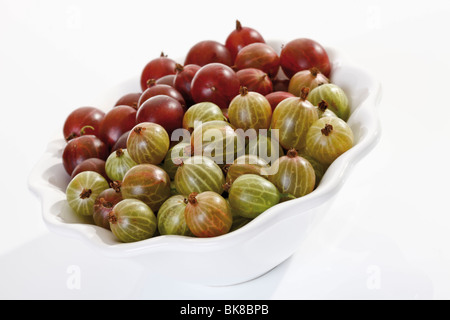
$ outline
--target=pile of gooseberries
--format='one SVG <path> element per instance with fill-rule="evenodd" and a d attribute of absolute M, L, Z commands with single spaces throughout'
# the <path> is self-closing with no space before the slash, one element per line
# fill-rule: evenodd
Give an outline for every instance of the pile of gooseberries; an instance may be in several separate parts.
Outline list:
<path fill-rule="evenodd" d="M 236 27 L 222 43 L 212 40 L 201 41 L 188 49 L 184 62 L 175 61 L 163 53 L 145 65 L 138 85 L 142 91 L 128 93 L 118 98 L 117 102 L 107 113 L 95 107 L 81 107 L 72 112 L 66 119 L 63 130 L 66 143 L 62 157 L 63 166 L 71 179 L 66 191 L 67 202 L 75 214 L 92 218 L 92 224 L 109 230 L 122 242 L 134 242 L 165 235 L 192 237 L 216 237 L 237 230 L 279 203 L 306 196 L 316 189 L 329 166 L 354 145 L 353 133 L 347 122 L 351 112 L 348 98 L 344 90 L 330 80 L 333 70 L 326 50 L 316 41 L 305 38 L 295 39 L 278 48 L 272 48 L 255 29 L 243 26 L 237 20 Z"/>

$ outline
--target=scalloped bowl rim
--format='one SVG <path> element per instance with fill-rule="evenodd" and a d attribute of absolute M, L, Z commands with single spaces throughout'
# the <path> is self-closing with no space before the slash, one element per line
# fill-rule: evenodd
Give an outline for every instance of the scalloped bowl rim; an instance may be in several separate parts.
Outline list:
<path fill-rule="evenodd" d="M 371 77 L 363 70 L 352 65 L 344 56 L 335 49 L 327 47 L 326 49 L 333 63 L 333 70 L 337 68 L 352 68 L 366 77 L 369 81 L 367 97 L 357 106 L 358 111 L 364 110 L 367 130 L 363 138 L 348 151 L 335 160 L 328 169 L 318 187 L 311 193 L 303 197 L 279 204 L 267 210 L 245 226 L 233 232 L 215 238 L 194 238 L 178 236 L 159 236 L 143 241 L 132 243 L 123 243 L 107 244 L 99 235 L 106 230 L 91 224 L 71 224 L 63 222 L 48 209 L 51 205 L 65 197 L 63 192 L 53 187 L 43 176 L 43 172 L 55 165 L 54 152 L 47 150 L 35 167 L 29 177 L 29 188 L 41 199 L 43 219 L 49 228 L 61 234 L 75 236 L 82 239 L 108 256 L 115 257 L 130 257 L 163 251 L 168 252 L 174 251 L 193 252 L 207 252 L 221 248 L 238 245 L 256 236 L 268 226 L 281 222 L 294 214 L 300 214 L 325 202 L 333 197 L 340 189 L 349 175 L 353 166 L 370 151 L 379 141 L 381 129 L 376 108 L 380 101 L 381 95 L 381 84 Z M 53 144 L 64 144 L 59 132 L 57 140 L 50 143 L 49 148 Z M 352 121 L 353 111 L 348 123 Z M 295 207 L 294 213 L 289 209 Z"/>

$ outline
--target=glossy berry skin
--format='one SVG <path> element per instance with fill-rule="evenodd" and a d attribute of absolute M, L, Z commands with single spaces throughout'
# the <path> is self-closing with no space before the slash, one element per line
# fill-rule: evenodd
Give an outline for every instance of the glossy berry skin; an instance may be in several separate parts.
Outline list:
<path fill-rule="evenodd" d="M 186 223 L 185 216 L 185 211 L 187 204 L 187 200 L 185 196 L 179 195 L 175 195 L 166 200 L 159 210 L 157 215 L 158 229 L 161 235 L 172 235 L 189 236 L 193 236 L 192 232 L 191 232 Z"/>
<path fill-rule="evenodd" d="M 165 56 L 161 52 L 161 56 L 157 58 L 150 61 L 144 68 L 142 72 L 140 82 L 142 91 L 145 91 L 147 88 L 147 84 L 148 80 L 152 79 L 157 80 L 162 77 L 168 75 L 175 74 L 176 62 L 173 60 Z"/>
<path fill-rule="evenodd" d="M 188 52 L 184 62 L 184 65 L 194 64 L 199 66 L 203 66 L 212 63 L 220 63 L 229 66 L 233 66 L 233 61 L 230 53 L 226 47 L 222 44 L 216 41 L 210 40 L 206 40 L 198 43 L 193 46 Z"/>
<path fill-rule="evenodd" d="M 330 77 L 331 69 L 331 64 L 326 50 L 317 42 L 313 40 L 305 38 L 299 38 L 291 41 L 284 46 L 280 54 L 280 64 L 283 71 L 288 78 L 293 77 L 298 72 L 304 70 L 308 70 L 314 67 L 318 68 L 328 79 Z"/>
<path fill-rule="evenodd" d="M 106 179 L 96 172 L 87 171 L 79 174 L 73 179 L 71 181 L 67 187 L 66 192 L 66 198 L 72 210 L 79 215 L 84 216 L 92 216 L 94 212 L 94 204 L 96 199 L 100 193 L 109 188 Z"/>
<path fill-rule="evenodd" d="M 172 181 L 174 179 L 178 168 L 180 164 L 191 156 L 191 143 L 181 142 L 170 148 L 168 151 L 163 163 L 162 167 L 169 175 Z"/>
<path fill-rule="evenodd" d="M 133 107 L 127 106 L 119 106 L 110 110 L 105 116 L 101 124 L 100 129 L 100 135 L 102 140 L 111 148 L 124 133 L 132 129 L 136 124 L 136 111 Z"/>
<path fill-rule="evenodd" d="M 139 100 L 142 93 L 128 93 L 123 96 L 116 102 L 115 106 L 125 105 L 135 108 L 133 109 L 137 109 L 138 103 Z"/>
<path fill-rule="evenodd" d="M 221 169 L 214 161 L 209 158 L 200 156 L 193 156 L 193 157 L 186 159 L 178 169 L 175 176 L 175 186 L 177 191 L 182 195 L 186 196 L 194 192 L 200 193 L 206 191 L 213 191 L 222 195 L 225 179 Z"/>
<path fill-rule="evenodd" d="M 109 215 L 109 221 L 111 230 L 116 237 L 122 242 L 129 243 L 146 240 L 154 236 L 157 226 L 157 222 L 156 217 L 152 210 L 144 203 L 138 200 L 130 199 L 125 199 L 116 205 Z"/>
<path fill-rule="evenodd" d="M 228 113 L 229 121 L 235 128 L 239 128 L 245 131 L 249 129 L 259 130 L 262 129 L 268 129 L 271 123 L 272 111 L 270 104 L 264 96 L 256 92 L 248 92 L 246 87 L 241 87 L 241 94 L 235 97 L 231 102 L 229 106 Z"/>
<path fill-rule="evenodd" d="M 127 142 L 127 149 L 130 156 L 137 164 L 152 164 L 156 165 L 161 163 L 164 159 L 169 148 L 170 144 L 169 136 L 166 131 L 160 124 L 145 122 L 137 125 L 130 133 Z"/>
<path fill-rule="evenodd" d="M 267 95 L 273 91 L 273 85 L 271 80 L 267 74 L 262 71 L 258 69 L 252 68 L 248 68 L 240 70 L 235 74 L 238 76 L 241 86 L 246 87 L 249 91 L 253 91 L 259 93 L 263 95 Z"/>
<path fill-rule="evenodd" d="M 106 162 L 105 169 L 110 180 L 115 181 L 122 181 L 125 174 L 130 169 L 137 164 L 129 155 L 127 149 L 118 149 L 109 156 Z"/>
<path fill-rule="evenodd" d="M 144 202 L 156 213 L 167 198 L 171 197 L 170 178 L 166 172 L 157 166 L 149 164 L 141 164 L 143 165 L 138 165 L 130 169 L 124 177 L 121 188 L 122 195 L 124 199 L 136 199 Z"/>
<path fill-rule="evenodd" d="M 119 138 L 111 149 L 111 152 L 117 151 L 119 149 L 126 149 L 127 147 L 127 141 L 129 134 L 132 131 L 130 130 L 121 135 L 121 137 Z"/>
<path fill-rule="evenodd" d="M 185 110 L 180 102 L 168 96 L 162 95 L 158 95 L 146 100 L 140 107 L 137 113 L 137 123 L 150 122 L 158 124 L 162 126 L 166 130 L 169 135 L 171 135 L 173 131 L 182 127 L 182 123 Z"/>
<path fill-rule="evenodd" d="M 123 200 L 121 193 L 111 188 L 109 188 L 100 193 L 96 199 L 94 205 L 94 209 L 93 218 L 96 225 L 106 229 L 110 230 L 109 218 L 109 214 L 113 209 L 116 204 Z"/>
<path fill-rule="evenodd" d="M 229 51 L 233 60 L 234 61 L 239 51 L 244 47 L 250 44 L 255 43 L 265 43 L 264 39 L 260 33 L 254 29 L 249 27 L 243 27 L 239 21 L 236 21 L 236 28 L 228 36 L 225 42 L 225 46 Z"/>
<path fill-rule="evenodd" d="M 71 179 L 72 179 L 77 175 L 82 172 L 91 171 L 98 173 L 104 177 L 107 181 L 110 181 L 105 169 L 106 162 L 104 160 L 96 158 L 90 158 L 85 160 L 78 165 L 76 166 L 71 175 Z"/>
<path fill-rule="evenodd" d="M 273 79 L 277 76 L 280 65 L 280 60 L 278 55 L 274 49 L 268 45 L 264 43 L 253 43 L 241 49 L 238 54 L 235 61 L 235 66 L 237 70 L 241 70 L 247 68 L 255 68 L 261 70 L 265 73 L 268 74 L 271 79 Z"/>
<path fill-rule="evenodd" d="M 334 117 L 325 117 L 318 120 L 309 128 L 306 139 L 306 152 L 315 159 L 324 165 L 329 165 L 335 161 L 338 157 L 353 147 L 354 141 L 354 136 L 352 131 L 348 124 L 340 118 Z"/>
<path fill-rule="evenodd" d="M 347 96 L 345 92 L 338 86 L 334 84 L 324 84 L 312 90 L 308 96 L 308 101 L 310 101 L 313 105 L 318 106 L 323 99 L 327 104 L 327 108 L 336 114 L 337 116 L 345 121 L 347 121 L 350 115 L 350 110 L 349 101 Z"/>
<path fill-rule="evenodd" d="M 161 84 L 170 85 L 168 86 L 174 87 L 175 74 L 171 74 L 162 77 L 156 80 L 155 84 Z"/>
<path fill-rule="evenodd" d="M 226 182 L 231 184 L 239 177 L 245 174 L 254 174 L 259 175 L 267 179 L 268 170 L 270 167 L 268 163 L 264 160 L 255 155 L 245 155 L 236 159 L 233 164 L 223 171 L 226 171 Z"/>
<path fill-rule="evenodd" d="M 91 135 L 86 135 L 70 140 L 66 146 L 63 152 L 63 164 L 66 171 L 71 176 L 75 168 L 84 161 L 91 158 L 97 158 L 105 161 L 108 156 L 108 149 L 106 145 L 99 139 L 95 136 Z"/>
<path fill-rule="evenodd" d="M 229 201 L 232 211 L 243 217 L 252 219 L 255 218 L 271 207 L 279 203 L 280 199 L 280 194 L 275 185 L 266 179 L 258 175 L 252 174 L 244 174 L 236 179 L 232 184 L 229 190 Z"/>
<path fill-rule="evenodd" d="M 193 155 L 202 155 L 212 159 L 219 165 L 224 165 L 233 162 L 237 156 L 245 153 L 245 140 L 242 133 L 241 136 L 228 122 L 222 121 L 210 121 L 204 123 L 196 128 L 194 130 L 191 135 L 191 148 Z"/>
<path fill-rule="evenodd" d="M 214 192 L 208 191 L 198 194 L 193 192 L 188 198 L 188 203 L 185 210 L 185 217 L 187 226 L 195 236 L 204 238 L 209 237 L 214 237 L 226 234 L 230 231 L 233 219 L 230 208 L 226 200 L 220 195 Z"/>
<path fill-rule="evenodd" d="M 181 94 L 188 105 L 189 106 L 193 104 L 193 100 L 191 92 L 191 86 L 192 80 L 197 72 L 201 67 L 198 65 L 192 64 L 183 66 L 181 65 L 177 65 L 177 72 L 174 81 L 174 86 L 177 91 Z"/>
<path fill-rule="evenodd" d="M 306 136 L 310 127 L 318 118 L 318 114 L 316 109 L 306 98 L 307 92 L 305 95 L 299 98 L 288 98 L 282 101 L 276 108 L 273 114 L 271 128 L 273 133 L 277 138 L 281 145 L 285 149 L 290 149 L 292 148 L 302 152 L 306 146 Z"/>
<path fill-rule="evenodd" d="M 312 90 L 321 85 L 330 83 L 329 79 L 322 74 L 317 68 L 312 68 L 312 69 L 300 71 L 295 74 L 290 80 L 288 90 L 291 93 L 296 96 L 300 96 L 302 88 L 307 87 Z"/>
<path fill-rule="evenodd" d="M 227 121 L 223 114 L 221 109 L 215 104 L 210 102 L 201 102 L 190 107 L 186 112 L 183 118 L 183 128 L 191 132 L 194 130 L 197 121 L 197 125 L 207 122 L 212 121 Z"/>
<path fill-rule="evenodd" d="M 202 67 L 196 74 L 192 80 L 191 91 L 193 99 L 196 103 L 205 102 L 211 102 L 216 104 L 222 109 L 226 109 L 233 98 L 239 94 L 240 82 L 235 72 L 229 67 L 220 63 L 212 63 Z"/>
<path fill-rule="evenodd" d="M 105 115 L 105 113 L 97 108 L 93 107 L 82 107 L 75 110 L 69 115 L 65 121 L 63 129 L 63 133 L 66 140 L 67 141 L 82 135 L 82 130 L 84 127 L 84 135 L 94 135 L 99 137 L 99 128 L 102 121 Z"/>
<path fill-rule="evenodd" d="M 256 139 L 249 139 L 249 140 L 246 146 L 246 155 L 252 155 L 257 156 L 268 163 L 273 163 L 275 160 L 284 155 L 284 150 L 280 145 L 275 135 L 261 134 L 261 133 L 257 135 Z"/>
<path fill-rule="evenodd" d="M 177 91 L 174 87 L 164 84 L 158 84 L 151 82 L 146 90 L 142 94 L 138 102 L 138 109 L 140 109 L 143 104 L 148 100 L 153 97 L 160 95 L 168 96 L 178 101 L 184 108 L 186 104 L 185 100 L 179 91 Z"/>
<path fill-rule="evenodd" d="M 305 158 L 298 156 L 297 152 L 293 149 L 288 151 L 287 155 L 279 158 L 272 166 L 276 168 L 275 174 L 269 175 L 269 179 L 278 189 L 282 193 L 298 198 L 306 195 L 312 192 L 314 189 L 316 182 L 315 172 L 313 166 Z"/>
<path fill-rule="evenodd" d="M 288 92 L 282 91 L 278 91 L 270 93 L 264 97 L 269 101 L 273 112 L 275 109 L 281 101 L 285 100 L 286 98 L 295 97 L 294 95 Z"/>

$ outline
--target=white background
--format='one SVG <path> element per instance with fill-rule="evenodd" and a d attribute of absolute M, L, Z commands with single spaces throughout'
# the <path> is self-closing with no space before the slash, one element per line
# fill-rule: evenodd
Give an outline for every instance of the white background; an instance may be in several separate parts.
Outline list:
<path fill-rule="evenodd" d="M 450 6 L 448 1 L 360 1 L 87 1 L 24 1 L 0 0 L 0 169 L 0 298 L 117 299 L 135 298 L 164 299 L 450 299 L 450 274 L 449 143 L 450 42 L 448 38 Z M 267 274 L 253 281 L 235 286 L 213 288 L 178 282 L 152 274 L 130 261 L 104 258 L 79 241 L 50 233 L 42 222 L 40 204 L 27 188 L 28 176 L 54 134 L 60 130 L 67 115 L 74 109 L 100 100 L 115 101 L 121 96 L 102 97 L 102 93 L 126 80 L 137 77 L 146 63 L 163 51 L 173 57 L 181 57 L 196 42 L 207 39 L 223 42 L 234 27 L 235 19 L 258 30 L 267 39 L 313 38 L 324 45 L 338 48 L 382 82 L 383 98 L 379 109 L 383 130 L 382 139 L 373 152 L 359 163 L 332 208 L 332 213 L 291 258 Z M 80 288 L 73 288 L 67 283 L 74 266 L 80 273 Z"/>

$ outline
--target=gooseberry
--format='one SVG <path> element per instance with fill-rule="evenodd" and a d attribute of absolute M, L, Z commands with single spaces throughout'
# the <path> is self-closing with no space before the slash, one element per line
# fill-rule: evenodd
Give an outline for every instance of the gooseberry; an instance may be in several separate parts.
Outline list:
<path fill-rule="evenodd" d="M 172 87 L 174 87 L 175 74 L 170 74 L 165 76 L 164 76 L 156 80 L 155 84 L 163 84 L 168 85 Z"/>
<path fill-rule="evenodd" d="M 195 123 L 204 123 L 210 121 L 218 120 L 221 121 L 225 121 L 226 119 L 223 114 L 221 109 L 215 104 L 210 102 L 201 102 L 190 107 L 185 113 L 183 119 L 183 123 L 182 127 L 190 132 L 194 131 Z"/>
<path fill-rule="evenodd" d="M 288 92 L 284 91 L 278 91 L 267 94 L 265 97 L 269 102 L 273 111 L 274 111 L 278 104 L 286 98 L 295 97 L 294 95 Z"/>
<path fill-rule="evenodd" d="M 109 188 L 108 181 L 98 173 L 90 171 L 79 173 L 74 179 L 73 178 L 67 187 L 66 192 L 66 197 L 69 205 L 73 211 L 82 216 L 92 216 L 94 212 L 94 204 L 96 199 L 100 193 Z"/>
<path fill-rule="evenodd" d="M 168 174 L 172 181 L 175 177 L 175 175 L 179 166 L 185 160 L 191 156 L 191 143 L 181 142 L 175 145 L 168 151 L 163 163 L 162 167 Z"/>
<path fill-rule="evenodd" d="M 157 220 L 158 225 L 158 229 L 161 235 L 172 235 L 189 236 L 193 236 L 192 232 L 191 232 L 186 223 L 185 216 L 185 211 L 187 204 L 187 200 L 184 196 L 180 195 L 176 195 L 167 199 L 158 211 Z"/>
<path fill-rule="evenodd" d="M 132 130 L 130 130 L 121 135 L 121 137 L 119 138 L 111 149 L 111 152 L 117 151 L 119 149 L 126 149 L 127 147 L 127 143 L 128 137 L 131 131 Z"/>
<path fill-rule="evenodd" d="M 254 43 L 246 46 L 241 49 L 237 55 L 235 62 L 235 66 L 237 70 L 241 70 L 247 68 L 255 68 L 261 70 L 265 73 L 269 75 L 269 77 L 273 79 L 277 76 L 280 64 L 280 60 L 278 55 L 274 49 L 268 45 L 264 43 Z"/>
<path fill-rule="evenodd" d="M 267 95 L 273 91 L 273 85 L 271 80 L 267 74 L 261 70 L 254 68 L 247 68 L 235 72 L 239 79 L 241 87 L 246 87 L 250 91 L 258 92 L 263 95 Z"/>
<path fill-rule="evenodd" d="M 191 64 L 183 66 L 181 64 L 177 64 L 176 69 L 177 72 L 174 81 L 174 86 L 177 91 L 181 94 L 189 106 L 193 104 L 193 100 L 191 92 L 191 86 L 192 80 L 197 72 L 201 67 L 195 64 Z"/>
<path fill-rule="evenodd" d="M 125 175 L 129 169 L 138 164 L 129 156 L 127 149 L 118 149 L 110 155 L 106 161 L 105 169 L 108 176 L 112 181 L 122 181 Z"/>
<path fill-rule="evenodd" d="M 99 128 L 102 121 L 105 115 L 104 112 L 94 107 L 82 107 L 72 111 L 65 121 L 63 129 L 63 133 L 67 142 L 74 138 L 78 137 L 82 135 L 94 135 L 99 137 Z"/>
<path fill-rule="evenodd" d="M 268 163 L 264 160 L 254 155 L 245 155 L 236 159 L 231 165 L 227 165 L 224 169 L 226 173 L 226 182 L 231 184 L 239 177 L 245 174 L 255 174 L 263 177 L 268 179 L 268 170 L 270 167 Z"/>
<path fill-rule="evenodd" d="M 245 154 L 245 139 L 243 132 L 235 131 L 233 127 L 228 123 L 224 121 L 209 121 L 197 126 L 192 133 L 191 138 L 191 146 L 193 154 L 206 156 L 214 160 L 216 163 L 221 165 L 231 163 L 240 155 Z"/>
<path fill-rule="evenodd" d="M 252 174 L 244 174 L 236 179 L 230 186 L 226 185 L 229 195 L 229 202 L 232 209 L 237 214 L 246 218 L 255 218 L 271 207 L 279 203 L 281 196 L 275 185 L 266 179 L 258 175 Z"/>
<path fill-rule="evenodd" d="M 241 23 L 237 19 L 236 24 L 236 28 L 228 36 L 225 42 L 225 46 L 229 51 L 231 55 L 233 61 L 234 61 L 239 51 L 244 47 L 250 44 L 255 43 L 265 43 L 264 39 L 259 32 L 254 29 L 247 27 L 242 27 Z"/>
<path fill-rule="evenodd" d="M 96 158 L 104 160 L 108 157 L 108 149 L 106 145 L 100 139 L 93 135 L 86 135 L 70 140 L 65 147 L 62 155 L 63 163 L 65 169 L 68 174 L 71 175 L 75 168 L 84 161 L 91 158 Z"/>
<path fill-rule="evenodd" d="M 142 93 L 128 93 L 123 96 L 116 102 L 115 106 L 126 105 L 135 108 L 136 110 L 138 106 L 138 102 Z"/>
<path fill-rule="evenodd" d="M 233 99 L 230 104 L 228 110 L 228 117 L 230 122 L 235 128 L 239 128 L 245 131 L 249 129 L 259 130 L 262 129 L 268 129 L 270 125 L 272 114 L 272 110 L 270 104 L 264 96 L 256 92 L 249 92 L 246 87 L 241 87 L 240 94 Z"/>
<path fill-rule="evenodd" d="M 159 207 L 163 204 L 165 200 L 171 196 L 170 178 L 164 170 L 157 166 L 149 164 L 141 164 L 131 168 L 124 176 L 121 188 L 122 195 L 124 199 L 135 199 L 140 200 L 147 204 L 154 212 L 158 211 Z"/>
<path fill-rule="evenodd" d="M 318 113 L 319 118 L 328 117 L 337 117 L 337 115 L 332 111 L 328 108 L 328 104 L 325 100 L 321 100 L 316 107 L 316 109 Z"/>
<path fill-rule="evenodd" d="M 288 90 L 291 93 L 296 96 L 300 96 L 302 87 L 307 87 L 311 90 L 321 85 L 325 84 L 330 83 L 329 79 L 322 74 L 318 68 L 314 67 L 313 68 L 297 72 L 290 80 Z"/>
<path fill-rule="evenodd" d="M 142 164 L 147 163 L 156 165 L 161 163 L 165 157 L 170 145 L 169 135 L 161 125 L 149 122 L 145 122 L 139 124 L 133 128 L 130 133 L 127 142 L 127 149 L 130 156 L 136 163 Z"/>
<path fill-rule="evenodd" d="M 138 102 L 138 109 L 140 109 L 143 104 L 148 100 L 153 97 L 160 95 L 168 96 L 176 100 L 185 108 L 186 104 L 185 100 L 180 92 L 172 86 L 165 84 L 156 84 L 155 80 L 152 79 L 148 81 L 148 87 L 142 94 Z"/>
<path fill-rule="evenodd" d="M 154 236 L 157 226 L 157 222 L 156 217 L 152 210 L 146 204 L 141 201 L 133 199 L 125 199 L 118 203 L 110 213 L 109 216 L 109 221 L 111 230 L 116 237 L 122 242 L 128 243 L 140 241 L 148 239 Z"/>
<path fill-rule="evenodd" d="M 277 138 L 281 145 L 285 149 L 289 149 L 293 148 L 300 151 L 304 149 L 306 144 L 306 135 L 310 126 L 318 119 L 318 115 L 316 109 L 310 102 L 306 100 L 309 92 L 309 88 L 304 88 L 302 91 L 302 95 L 298 98 L 288 98 L 279 103 L 274 112 L 272 118 L 272 122 L 271 126 L 272 132 Z"/>
<path fill-rule="evenodd" d="M 270 164 L 271 163 L 280 157 L 284 155 L 284 151 L 276 137 L 260 132 L 255 139 L 249 139 L 249 140 L 246 146 L 246 154 L 251 155 L 257 156 L 265 161 Z"/>
<path fill-rule="evenodd" d="M 100 136 L 103 141 L 110 147 L 114 146 L 118 139 L 126 132 L 132 129 L 136 124 L 136 109 L 132 107 L 128 106 L 117 106 L 109 111 L 105 116 L 100 126 Z"/>
<path fill-rule="evenodd" d="M 113 209 L 116 204 L 123 200 L 121 192 L 116 190 L 112 188 L 109 188 L 100 193 L 96 199 L 94 203 L 94 207 L 93 218 L 95 224 L 103 228 L 110 230 L 109 218 L 109 214 Z"/>
<path fill-rule="evenodd" d="M 229 66 L 219 63 L 211 63 L 204 66 L 199 70 L 197 72 L 192 80 L 191 87 L 191 92 L 193 100 L 197 103 L 204 102 L 211 102 L 217 104 L 222 109 L 228 108 L 228 106 L 231 101 L 239 92 L 240 85 L 239 80 L 235 72 Z"/>
<path fill-rule="evenodd" d="M 196 44 L 189 50 L 185 59 L 184 65 L 194 64 L 200 66 L 204 66 L 211 63 L 220 63 L 228 66 L 232 66 L 233 64 L 232 58 L 230 53 L 226 47 L 222 44 L 216 41 L 210 40 L 205 40 Z"/>
<path fill-rule="evenodd" d="M 308 131 L 306 139 L 306 152 L 321 163 L 325 165 L 329 165 L 341 155 L 353 146 L 354 137 L 351 129 L 347 123 L 341 119 L 336 117 L 325 117 L 314 122 Z"/>
<path fill-rule="evenodd" d="M 317 106 L 322 100 L 326 101 L 330 110 L 334 112 L 337 116 L 347 122 L 350 114 L 350 110 L 348 98 L 344 91 L 338 86 L 334 84 L 324 84 L 312 90 L 308 96 L 308 100 L 314 105 Z"/>
<path fill-rule="evenodd" d="M 110 180 L 107 174 L 106 173 L 105 166 L 106 162 L 104 160 L 96 158 L 90 158 L 85 160 L 78 165 L 76 166 L 71 175 L 71 179 L 72 179 L 81 172 L 90 171 L 96 172 L 103 176 L 106 180 Z"/>
<path fill-rule="evenodd" d="M 298 72 L 304 70 L 308 70 L 314 67 L 318 68 L 326 77 L 330 77 L 331 67 L 330 61 L 326 50 L 317 42 L 313 40 L 304 38 L 300 38 L 291 41 L 284 45 L 280 54 L 280 64 L 283 71 L 288 78 L 293 77 Z"/>
<path fill-rule="evenodd" d="M 213 191 L 222 195 L 225 179 L 221 169 L 212 159 L 200 156 L 194 156 L 183 161 L 177 170 L 174 181 L 176 189 L 179 193 L 186 196 L 194 192 L 200 193 L 206 191 Z"/>
<path fill-rule="evenodd" d="M 283 194 L 288 194 L 294 198 L 298 198 L 311 193 L 314 189 L 316 181 L 315 172 L 313 166 L 304 158 L 299 156 L 295 149 L 292 149 L 287 152 L 286 156 L 281 157 L 275 161 L 272 165 L 275 174 L 269 175 L 269 179 L 278 189 Z"/>
<path fill-rule="evenodd" d="M 188 203 L 185 210 L 185 218 L 187 226 L 196 237 L 214 237 L 226 234 L 230 231 L 233 219 L 230 208 L 227 202 L 220 194 L 210 191 L 199 193 L 191 193 L 188 198 Z"/>
<path fill-rule="evenodd" d="M 142 91 L 145 91 L 147 88 L 147 84 L 148 80 L 153 79 L 157 80 L 162 77 L 168 75 L 177 73 L 175 72 L 176 62 L 169 58 L 161 52 L 161 56 L 157 58 L 150 61 L 144 68 L 142 72 L 140 82 Z"/>
<path fill-rule="evenodd" d="M 145 101 L 140 107 L 137 113 L 137 123 L 152 122 L 161 125 L 170 136 L 173 131 L 182 127 L 182 123 L 185 110 L 180 102 L 171 97 L 163 95 L 157 95 Z"/>

